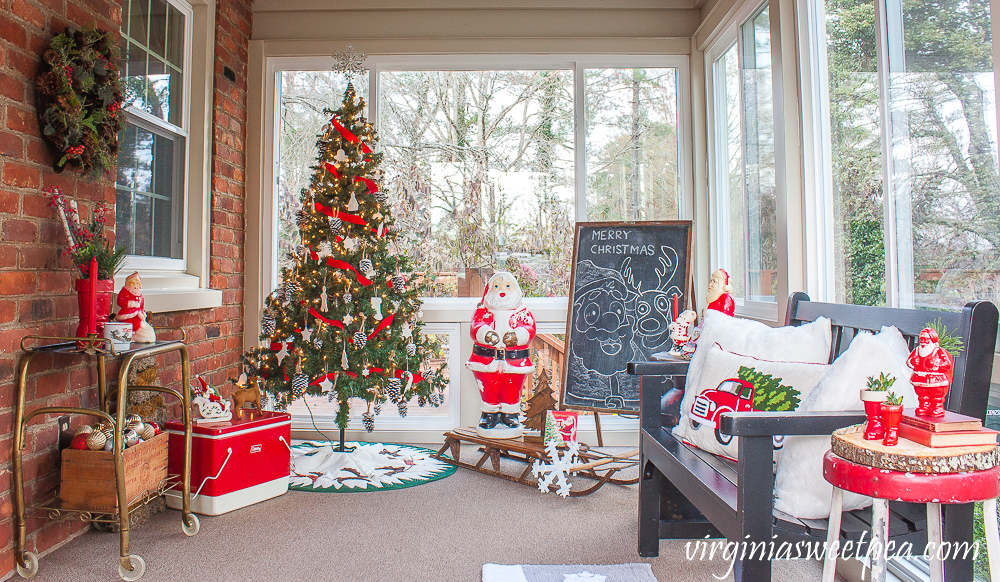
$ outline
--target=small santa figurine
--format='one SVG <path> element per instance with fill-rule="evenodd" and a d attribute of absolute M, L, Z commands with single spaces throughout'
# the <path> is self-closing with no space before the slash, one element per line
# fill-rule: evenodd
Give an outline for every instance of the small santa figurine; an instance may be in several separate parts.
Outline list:
<path fill-rule="evenodd" d="M 906 363 L 913 370 L 910 379 L 918 398 L 919 404 L 915 412 L 919 416 L 940 417 L 945 415 L 944 400 L 953 377 L 953 359 L 949 352 L 940 346 L 938 333 L 933 328 L 925 328 L 920 332 L 919 345 L 910 354 Z"/>
<path fill-rule="evenodd" d="M 156 339 L 155 332 L 151 325 L 146 322 L 146 313 L 144 309 L 144 300 L 141 290 L 141 279 L 137 271 L 127 277 L 124 285 L 118 294 L 116 302 L 120 310 L 116 316 L 116 321 L 123 322 L 131 322 L 133 329 L 133 342 L 142 343 L 154 343 Z"/>
<path fill-rule="evenodd" d="M 673 346 L 669 353 L 670 355 L 679 356 L 683 355 L 683 348 L 691 338 L 692 329 L 697 316 L 695 311 L 691 310 L 684 310 L 668 327 Z"/>
<path fill-rule="evenodd" d="M 720 268 L 713 272 L 708 288 L 707 300 L 708 304 L 706 308 L 718 311 L 730 316 L 734 316 L 735 304 L 732 294 L 733 289 L 728 272 Z"/>
<path fill-rule="evenodd" d="M 481 395 L 481 418 L 476 430 L 480 436 L 488 438 L 516 438 L 524 434 L 519 420 L 521 392 L 526 376 L 534 371 L 528 347 L 535 335 L 535 321 L 531 313 L 523 304 L 523 294 L 515 277 L 508 272 L 497 272 L 490 279 L 472 320 L 471 334 L 474 341 L 473 353 L 466 365 L 476 379 Z"/>

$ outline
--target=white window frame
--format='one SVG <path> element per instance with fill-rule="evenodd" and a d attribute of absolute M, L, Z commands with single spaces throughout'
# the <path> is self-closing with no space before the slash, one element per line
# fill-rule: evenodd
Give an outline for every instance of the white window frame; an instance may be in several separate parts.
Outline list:
<path fill-rule="evenodd" d="M 584 139 L 584 70 L 595 68 L 676 68 L 677 77 L 678 175 L 678 219 L 693 218 L 692 127 L 689 56 L 665 55 L 369 55 L 365 64 L 369 67 L 368 117 L 378 123 L 378 75 L 383 71 L 542 70 L 573 70 L 574 76 L 575 166 L 574 170 L 576 217 L 578 221 L 586 221 L 586 153 Z M 274 56 L 263 58 L 262 146 L 261 205 L 257 219 L 259 236 L 251 242 L 260 254 L 260 276 L 255 283 L 247 278 L 245 344 L 248 348 L 258 345 L 263 300 L 277 284 L 277 196 L 278 160 L 275 155 L 279 144 L 278 125 L 281 71 L 330 70 L 335 64 L 332 56 Z M 451 358 L 460 357 L 458 366 L 449 365 L 453 383 L 450 404 L 454 418 L 449 415 L 452 428 L 478 418 L 478 393 L 473 375 L 461 365 L 471 355 L 472 347 L 468 318 L 474 310 L 479 298 L 423 298 L 425 332 L 431 333 L 432 325 L 462 325 L 457 345 L 451 346 Z M 554 298 L 526 298 L 525 303 L 533 312 L 539 333 L 565 333 L 568 297 Z M 438 430 L 433 422 L 416 418 L 386 420 L 384 414 L 375 424 L 380 438 L 388 438 L 386 432 L 399 437 L 414 437 Z M 604 415 L 601 427 L 606 432 L 635 431 L 637 419 Z M 359 435 L 360 411 L 352 411 L 352 423 L 347 434 Z M 308 418 L 295 419 L 295 427 L 308 431 L 313 428 Z M 593 430 L 593 417 L 586 416 L 581 421 L 581 430 Z M 316 417 L 317 424 L 325 431 L 332 419 Z"/>
<path fill-rule="evenodd" d="M 165 0 L 185 15 L 185 49 L 183 68 L 181 126 L 176 126 L 132 106 L 125 109 L 127 115 L 145 124 L 154 126 L 184 138 L 185 142 L 181 187 L 184 213 L 182 225 L 182 259 L 128 255 L 115 278 L 116 288 L 120 288 L 128 275 L 135 271 L 141 274 L 146 309 L 152 313 L 222 306 L 222 291 L 210 289 L 211 179 L 215 33 L 215 0 Z"/>
<path fill-rule="evenodd" d="M 728 264 L 729 247 L 728 242 L 730 234 L 724 226 L 728 223 L 727 201 L 720 194 L 720 184 L 728 182 L 727 156 L 723 151 L 729 142 L 725 124 L 716 121 L 725 118 L 725 111 L 720 111 L 721 103 L 716 87 L 716 63 L 735 43 L 737 47 L 738 71 L 743 71 L 743 42 L 742 27 L 770 2 L 765 1 L 745 4 L 728 18 L 709 39 L 705 53 L 705 81 L 706 85 L 709 180 L 710 250 L 709 254 L 712 270 Z M 779 306 L 783 299 L 777 295 L 774 302 L 753 301 L 740 297 L 734 297 L 737 315 L 770 322 L 779 322 Z M 783 165 L 780 159 L 782 139 L 780 132 L 783 125 L 782 113 L 777 107 L 779 95 L 775 94 L 774 102 L 776 198 L 785 194 L 780 191 Z M 772 9 L 768 17 L 772 19 L 771 40 L 772 77 L 776 87 L 781 68 L 774 64 L 781 57 L 775 54 L 779 45 L 774 30 L 778 15 Z M 787 279 L 787 272 L 782 272 L 780 251 L 786 246 L 782 239 L 787 237 L 787 230 L 778 223 L 777 236 L 779 291 L 784 287 L 780 279 Z M 742 78 L 740 92 L 741 131 L 741 149 L 745 150 L 745 139 L 743 135 L 744 117 Z M 780 211 L 775 219 L 780 222 L 782 218 Z M 745 186 L 742 194 L 746 200 Z"/>

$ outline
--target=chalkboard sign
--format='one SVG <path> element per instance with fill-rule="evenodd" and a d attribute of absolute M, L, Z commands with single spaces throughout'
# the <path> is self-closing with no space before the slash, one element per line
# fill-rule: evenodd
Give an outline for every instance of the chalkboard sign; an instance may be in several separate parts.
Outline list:
<path fill-rule="evenodd" d="M 692 221 L 664 221 L 660 222 L 610 222 L 576 223 L 565 358 L 561 401 L 564 408 L 615 412 L 639 410 L 639 380 L 625 373 L 627 361 L 649 360 L 652 353 L 669 349 L 669 330 L 675 303 L 680 311 L 690 306 Z"/>

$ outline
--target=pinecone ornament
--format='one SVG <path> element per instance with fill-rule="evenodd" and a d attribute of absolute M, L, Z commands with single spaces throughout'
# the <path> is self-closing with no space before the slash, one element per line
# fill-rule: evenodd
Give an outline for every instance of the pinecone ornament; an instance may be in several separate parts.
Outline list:
<path fill-rule="evenodd" d="M 305 209 L 300 209 L 296 215 L 296 225 L 301 229 L 308 225 L 310 221 L 310 213 Z"/>
<path fill-rule="evenodd" d="M 416 352 L 416 346 L 415 344 L 411 342 L 406 345 L 405 349 L 408 356 L 415 356 Z"/>
<path fill-rule="evenodd" d="M 403 293 L 405 290 L 405 286 L 404 277 L 401 275 L 394 275 L 392 278 L 392 285 L 394 290 L 398 293 Z"/>
<path fill-rule="evenodd" d="M 405 418 L 407 414 L 407 402 L 403 400 L 400 400 L 397 405 L 398 413 L 401 418 Z"/>
<path fill-rule="evenodd" d="M 362 414 L 362 422 L 367 433 L 373 432 L 374 426 L 374 416 L 371 412 L 366 412 Z"/>
<path fill-rule="evenodd" d="M 275 332 L 276 328 L 276 319 L 272 314 L 268 313 L 262 317 L 261 322 L 261 329 L 263 334 L 270 336 Z"/>
<path fill-rule="evenodd" d="M 418 395 L 418 401 L 417 399 L 418 405 L 419 407 L 423 407 L 427 404 L 426 398 L 422 395 Z"/>
<path fill-rule="evenodd" d="M 298 373 L 293 376 L 291 383 L 291 388 L 292 394 L 296 397 L 301 397 L 308 385 L 308 377 L 302 373 Z"/>
<path fill-rule="evenodd" d="M 386 389 L 386 394 L 390 401 L 394 403 L 398 402 L 400 398 L 401 381 L 397 378 L 393 378 L 389 380 Z"/>
<path fill-rule="evenodd" d="M 385 204 L 388 198 L 386 192 L 380 189 L 374 193 L 374 197 L 376 201 L 380 204 Z"/>
<path fill-rule="evenodd" d="M 301 290 L 301 286 L 294 280 L 290 280 L 285 283 L 284 288 L 284 296 L 287 301 L 291 301 Z"/>
<path fill-rule="evenodd" d="M 381 413 L 381 404 L 380 402 L 376 402 L 373 407 L 375 416 L 376 415 L 380 415 Z"/>
<path fill-rule="evenodd" d="M 367 342 L 367 337 L 365 333 L 361 331 L 356 331 L 353 337 L 355 348 L 358 349 L 363 349 Z"/>
<path fill-rule="evenodd" d="M 359 269 L 366 277 L 370 273 L 374 271 L 373 262 L 369 259 L 365 258 L 360 261 L 359 265 Z"/>
<path fill-rule="evenodd" d="M 345 302 L 346 303 L 351 303 L 353 299 L 353 295 L 349 292 L 346 292 L 343 297 Z"/>
<path fill-rule="evenodd" d="M 436 377 L 436 371 L 432 369 L 426 371 L 422 373 L 422 375 L 426 380 L 431 381 Z"/>
<path fill-rule="evenodd" d="M 336 233 L 340 232 L 343 227 L 343 222 L 341 218 L 337 217 L 331 217 L 329 220 L 330 230 Z"/>

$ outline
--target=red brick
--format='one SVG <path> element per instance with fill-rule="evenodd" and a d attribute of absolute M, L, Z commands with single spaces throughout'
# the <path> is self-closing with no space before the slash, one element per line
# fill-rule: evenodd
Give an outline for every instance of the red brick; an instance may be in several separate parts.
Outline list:
<path fill-rule="evenodd" d="M 4 242 L 27 242 L 29 243 L 37 241 L 38 229 L 37 225 L 33 222 L 26 220 L 7 219 L 3 221 L 2 228 L 0 236 Z"/>
<path fill-rule="evenodd" d="M 23 48 L 27 48 L 27 35 L 22 25 L 11 19 L 5 16 L 0 16 L 0 37 L 17 46 Z"/>
<path fill-rule="evenodd" d="M 49 206 L 51 200 L 48 196 L 42 195 L 33 195 L 25 194 L 23 201 L 23 215 L 42 218 L 52 218 L 57 215 L 55 210 Z"/>
<path fill-rule="evenodd" d="M 54 159 L 54 155 L 52 149 L 47 142 L 39 140 L 28 140 L 27 151 L 28 160 L 46 166 L 52 166 Z M 63 193 L 69 194 L 70 190 Z"/>
<path fill-rule="evenodd" d="M 8 60 L 12 68 L 19 72 L 27 79 L 34 79 L 38 76 L 40 61 L 36 53 L 25 53 L 18 50 L 12 50 L 7 53 Z"/>
<path fill-rule="evenodd" d="M 4 164 L 3 173 L 3 183 L 8 185 L 25 188 L 38 188 L 40 183 L 40 172 L 37 168 L 8 161 Z"/>
<path fill-rule="evenodd" d="M 19 306 L 20 323 L 27 323 L 42 322 L 51 320 L 53 316 L 53 305 L 50 299 L 42 297 L 37 297 L 24 301 L 22 301 Z"/>
<path fill-rule="evenodd" d="M 23 142 L 21 138 L 14 134 L 6 132 L 0 132 L 0 155 L 11 157 L 21 157 L 23 154 Z M 0 91 L 4 91 L 4 83 L 0 79 Z"/>
<path fill-rule="evenodd" d="M 68 258 L 63 261 L 59 261 L 60 250 L 48 245 L 22 245 L 19 249 L 19 265 L 21 269 L 53 269 L 61 266 L 64 267 L 73 264 Z M 66 239 L 64 235 L 61 235 L 62 239 Z"/>
<path fill-rule="evenodd" d="M 37 378 L 34 396 L 35 399 L 41 399 L 60 394 L 66 393 L 68 384 L 68 374 L 64 373 L 57 373 L 44 376 Z"/>
<path fill-rule="evenodd" d="M 6 268 L 15 267 L 17 263 L 17 248 L 13 245 L 8 245 L 0 244 L 0 268 Z"/>
<path fill-rule="evenodd" d="M 72 278 L 69 272 L 59 271 L 43 271 L 38 274 L 38 291 L 44 293 L 64 293 L 73 289 L 72 284 Z"/>
<path fill-rule="evenodd" d="M 32 293 L 36 291 L 36 278 L 34 273 L 30 272 L 0 272 L 0 295 L 22 295 Z"/>
<path fill-rule="evenodd" d="M 0 190 L 0 213 L 16 214 L 18 212 L 19 200 L 19 195 L 15 192 L 4 190 Z"/>
<path fill-rule="evenodd" d="M 36 7 L 22 0 L 13 0 L 12 5 L 12 13 L 38 28 L 42 30 L 45 26 L 46 20 L 42 12 Z"/>
<path fill-rule="evenodd" d="M 14 301 L 8 300 L 0 300 L 0 324 L 9 323 L 13 322 L 16 314 L 16 306 Z"/>

